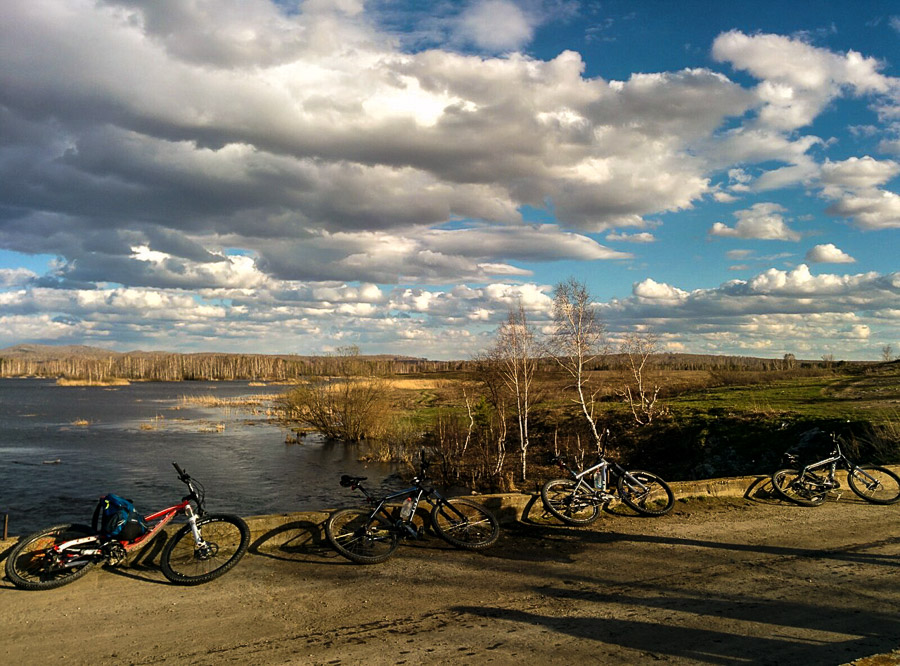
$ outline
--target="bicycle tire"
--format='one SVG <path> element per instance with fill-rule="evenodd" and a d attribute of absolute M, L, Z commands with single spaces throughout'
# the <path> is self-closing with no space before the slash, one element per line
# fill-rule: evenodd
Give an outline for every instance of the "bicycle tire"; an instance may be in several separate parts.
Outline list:
<path fill-rule="evenodd" d="M 492 512 L 479 503 L 465 498 L 456 498 L 435 503 L 431 512 L 432 525 L 438 536 L 451 545 L 461 549 L 476 551 L 485 549 L 496 543 L 500 533 L 499 522 Z M 455 511 L 445 508 L 449 504 Z"/>
<path fill-rule="evenodd" d="M 800 472 L 795 469 L 781 469 L 772 474 L 771 479 L 773 488 L 778 495 L 788 501 L 802 506 L 813 507 L 820 506 L 826 499 L 827 491 L 811 487 L 799 479 Z"/>
<path fill-rule="evenodd" d="M 578 526 L 588 525 L 596 521 L 599 516 L 599 508 L 598 503 L 593 496 L 593 492 L 586 488 L 583 484 L 579 487 L 576 481 L 569 479 L 554 479 L 545 483 L 541 489 L 541 496 L 544 507 L 555 517 L 565 523 Z"/>
<path fill-rule="evenodd" d="M 880 466 L 867 465 L 853 467 L 848 473 L 849 486 L 854 493 L 863 499 L 871 503 L 883 505 L 893 504 L 900 501 L 900 477 L 890 470 Z M 865 476 L 856 474 L 856 470 L 863 470 L 868 474 L 877 478 L 874 484 Z"/>
<path fill-rule="evenodd" d="M 224 514 L 210 514 L 197 519 L 197 527 L 205 544 L 205 549 L 197 549 L 190 525 L 185 525 L 171 538 L 167 542 L 160 556 L 160 567 L 166 578 L 174 583 L 182 585 L 195 585 L 208 582 L 224 574 L 236 565 L 247 551 L 250 540 L 250 531 L 245 521 L 236 515 Z"/>
<path fill-rule="evenodd" d="M 339 554 L 358 564 L 375 564 L 383 562 L 390 558 L 399 545 L 399 534 L 395 527 L 384 517 L 378 514 L 373 515 L 368 511 L 357 509 L 342 509 L 331 514 L 325 524 L 325 534 L 327 539 Z"/>
<path fill-rule="evenodd" d="M 5 564 L 5 573 L 8 578 L 17 588 L 25 590 L 47 590 L 57 588 L 75 581 L 83 576 L 104 558 L 100 555 L 87 556 L 82 562 L 76 557 L 70 558 L 69 564 L 62 566 L 47 559 L 47 551 L 55 545 L 66 541 L 96 534 L 89 526 L 77 524 L 60 524 L 41 530 L 21 539 L 9 554 Z M 98 544 L 91 545 L 95 549 Z"/>
<path fill-rule="evenodd" d="M 666 482 L 656 474 L 641 470 L 630 470 L 619 476 L 617 483 L 617 489 L 619 496 L 625 504 L 642 515 L 657 517 L 667 514 L 674 507 L 674 493 Z M 641 483 L 645 488 L 629 483 L 632 478 Z"/>

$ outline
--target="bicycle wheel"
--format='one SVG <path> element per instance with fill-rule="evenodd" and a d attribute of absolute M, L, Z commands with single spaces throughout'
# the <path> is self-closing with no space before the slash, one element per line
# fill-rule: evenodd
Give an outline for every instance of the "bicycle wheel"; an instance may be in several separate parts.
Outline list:
<path fill-rule="evenodd" d="M 542 501 L 546 509 L 559 520 L 572 525 L 587 525 L 594 522 L 599 517 L 599 509 L 598 502 L 594 499 L 592 491 L 583 485 L 578 486 L 578 482 L 568 479 L 553 479 L 544 484 L 541 490 Z"/>
<path fill-rule="evenodd" d="M 361 564 L 374 564 L 383 562 L 389 558 L 399 545 L 399 535 L 393 525 L 384 517 L 378 514 L 372 515 L 367 511 L 359 509 L 343 509 L 332 514 L 325 523 L 325 535 L 337 552 L 351 561 Z"/>
<path fill-rule="evenodd" d="M 772 484 L 776 493 L 786 500 L 802 506 L 816 507 L 822 504 L 826 498 L 828 492 L 815 485 L 802 479 L 797 469 L 781 469 L 772 474 Z"/>
<path fill-rule="evenodd" d="M 631 470 L 624 473 L 617 479 L 617 491 L 623 502 L 634 510 L 641 514 L 649 516 L 661 516 L 669 512 L 674 507 L 674 494 L 666 482 L 658 476 L 650 472 L 639 470 Z"/>
<path fill-rule="evenodd" d="M 891 470 L 878 466 L 865 465 L 855 467 L 848 472 L 848 480 L 851 490 L 857 495 L 868 502 L 885 505 L 895 503 L 900 500 L 900 478 Z"/>
<path fill-rule="evenodd" d="M 160 556 L 160 567 L 165 577 L 174 583 L 184 585 L 194 585 L 208 582 L 222 575 L 236 565 L 244 555 L 249 545 L 250 533 L 248 526 L 240 517 L 227 514 L 213 514 L 197 519 L 197 528 L 202 536 L 203 545 L 198 547 L 189 524 L 184 526 L 171 538 L 167 542 Z"/>
<path fill-rule="evenodd" d="M 76 580 L 86 574 L 103 557 L 97 553 L 99 541 L 95 539 L 88 544 L 67 548 L 61 552 L 55 551 L 54 547 L 69 541 L 95 535 L 94 531 L 86 525 L 72 524 L 60 524 L 34 533 L 20 540 L 10 553 L 5 564 L 5 571 L 8 578 L 16 587 L 26 590 L 45 590 L 60 587 Z M 88 549 L 94 553 L 84 553 Z"/>
<path fill-rule="evenodd" d="M 486 507 L 472 500 L 460 498 L 435 503 L 431 513 L 432 524 L 437 535 L 455 547 L 468 550 L 481 550 L 490 547 L 497 541 L 500 532 L 498 520 Z"/>

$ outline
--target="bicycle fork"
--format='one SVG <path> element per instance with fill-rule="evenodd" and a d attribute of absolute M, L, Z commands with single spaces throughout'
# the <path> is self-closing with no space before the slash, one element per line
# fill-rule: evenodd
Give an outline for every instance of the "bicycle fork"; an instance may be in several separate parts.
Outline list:
<path fill-rule="evenodd" d="M 189 526 L 195 542 L 195 553 L 201 559 L 207 559 L 215 554 L 212 545 L 203 539 L 198 524 L 198 518 L 189 504 L 185 509 L 185 513 L 187 517 Z"/>

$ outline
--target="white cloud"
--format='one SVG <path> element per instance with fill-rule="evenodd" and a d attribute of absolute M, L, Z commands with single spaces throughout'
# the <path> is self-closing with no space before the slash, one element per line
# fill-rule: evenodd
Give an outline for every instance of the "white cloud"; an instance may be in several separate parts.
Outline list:
<path fill-rule="evenodd" d="M 511 0 L 476 0 L 460 16 L 458 29 L 460 38 L 486 50 L 495 51 L 507 51 L 520 48 L 532 40 L 536 21 Z"/>
<path fill-rule="evenodd" d="M 853 191 L 876 188 L 883 185 L 900 174 L 900 164 L 890 160 L 878 161 L 867 155 L 861 158 L 852 157 L 839 163 L 828 160 L 823 164 L 821 178 L 826 194 L 833 192 L 837 194 L 847 190 Z"/>
<path fill-rule="evenodd" d="M 853 219 L 858 227 L 868 230 L 895 229 L 900 228 L 900 196 L 893 192 L 878 190 L 860 192 L 855 195 L 847 195 L 827 209 L 828 214 Z"/>
<path fill-rule="evenodd" d="M 833 243 L 816 245 L 806 253 L 806 260 L 815 263 L 855 263 L 855 259 L 838 248 Z"/>
<path fill-rule="evenodd" d="M 702 349 L 710 353 L 760 353 L 777 355 L 790 352 L 817 358 L 826 351 L 842 350 L 843 358 L 874 358 L 878 350 L 859 345 L 866 341 L 891 340 L 896 332 L 897 314 L 895 304 L 900 296 L 900 273 L 881 275 L 873 272 L 850 275 L 813 274 L 805 264 L 789 271 L 770 269 L 748 280 L 732 280 L 716 288 L 685 291 L 675 286 L 648 280 L 636 284 L 631 298 L 601 304 L 601 312 L 613 331 L 628 330 L 636 324 L 649 325 L 668 342 L 685 345 L 692 351 Z"/>
<path fill-rule="evenodd" d="M 6 268 L 0 268 L 0 288 L 7 288 L 20 286 L 33 281 L 38 277 L 34 272 L 23 268 L 16 268 L 12 269 Z"/>
<path fill-rule="evenodd" d="M 586 63 L 572 50 L 545 61 L 514 51 L 528 44 L 550 13 L 576 12 L 575 3 L 495 0 L 440 6 L 443 30 L 458 29 L 479 54 L 454 53 L 462 34 L 427 49 L 401 48 L 397 36 L 380 30 L 362 0 L 308 0 L 292 8 L 266 0 L 158 0 L 37 0 L 6 4 L 0 30 L 5 59 L 0 72 L 0 248 L 61 257 L 48 276 L 10 268 L 0 272 L 5 322 L 25 338 L 47 337 L 209 347 L 208 343 L 302 349 L 359 339 L 403 352 L 396 340 L 417 341 L 424 353 L 464 356 L 519 297 L 536 316 L 547 317 L 548 287 L 528 283 L 538 262 L 642 260 L 640 254 L 615 251 L 588 235 L 607 231 L 606 241 L 646 243 L 656 240 L 650 221 L 715 200 L 728 201 L 798 184 L 820 188 L 833 214 L 850 218 L 862 229 L 896 229 L 900 202 L 888 188 L 898 164 L 866 157 L 821 165 L 815 157 L 828 143 L 800 131 L 840 95 L 866 95 L 878 114 L 879 132 L 897 122 L 896 81 L 882 75 L 879 62 L 855 53 L 836 54 L 787 37 L 727 33 L 715 41 L 713 55 L 758 79 L 750 88 L 708 68 L 634 74 L 616 82 L 586 75 Z M 694 292 L 649 279 L 636 282 L 632 297 L 610 309 L 627 317 L 643 312 L 679 320 L 682 312 L 743 316 L 813 315 L 799 294 L 804 274 L 774 274 Z M 733 238 L 799 240 L 785 208 L 751 201 L 732 226 L 719 221 L 709 233 Z M 851 299 L 885 309 L 885 277 Z M 805 287 L 853 290 L 851 283 L 808 274 Z M 529 207 L 554 218 L 554 225 L 526 223 Z M 844 322 L 841 332 L 865 324 L 876 338 L 881 325 L 867 321 Z M 851 308 L 849 295 L 822 307 Z"/>
<path fill-rule="evenodd" d="M 659 283 L 649 278 L 633 286 L 633 293 L 636 298 L 643 301 L 674 303 L 683 302 L 688 296 L 688 292 L 676 288 L 664 283 Z"/>
<path fill-rule="evenodd" d="M 656 242 L 655 236 L 649 232 L 642 232 L 631 234 L 621 232 L 619 233 L 610 233 L 606 236 L 606 240 L 611 242 L 615 241 L 639 243 L 651 243 Z"/>
<path fill-rule="evenodd" d="M 723 223 L 717 221 L 710 230 L 710 234 L 716 236 L 749 239 L 796 241 L 800 240 L 800 234 L 789 228 L 782 214 L 787 210 L 779 204 L 771 203 L 759 203 L 754 205 L 749 209 L 737 211 L 733 214 L 738 220 L 734 227 L 729 227 Z"/>
<path fill-rule="evenodd" d="M 747 35 L 734 29 L 717 37 L 713 45 L 713 55 L 717 60 L 730 62 L 736 68 L 746 70 L 762 81 L 756 91 L 762 106 L 759 115 L 759 123 L 780 130 L 791 130 L 810 124 L 826 104 L 845 88 L 857 95 L 869 93 L 886 93 L 892 88 L 891 80 L 878 72 L 882 65 L 877 59 L 865 57 L 853 50 L 840 55 L 795 39 L 773 34 Z"/>
<path fill-rule="evenodd" d="M 841 162 L 826 162 L 822 169 L 822 197 L 836 201 L 827 210 L 828 214 L 852 219 L 857 226 L 866 230 L 874 230 L 900 228 L 900 196 L 889 190 L 879 188 L 900 174 L 900 164 L 890 160 L 878 161 L 866 155 L 862 158 L 850 158 Z"/>

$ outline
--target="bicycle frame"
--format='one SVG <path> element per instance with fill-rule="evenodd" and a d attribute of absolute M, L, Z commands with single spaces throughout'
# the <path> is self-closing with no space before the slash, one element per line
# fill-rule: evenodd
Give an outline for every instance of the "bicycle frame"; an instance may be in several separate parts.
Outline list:
<path fill-rule="evenodd" d="M 830 457 L 803 467 L 799 475 L 799 479 L 806 479 L 808 474 L 812 477 L 814 481 L 822 485 L 823 480 L 815 477 L 815 471 L 828 467 L 827 485 L 833 487 L 837 486 L 835 474 L 839 464 L 849 472 L 853 472 L 865 476 L 870 482 L 877 482 L 876 479 L 850 460 L 841 450 L 839 437 L 833 436 L 835 447 Z"/>
<path fill-rule="evenodd" d="M 103 557 L 110 561 L 121 561 L 124 555 L 148 543 L 177 515 L 181 513 L 186 514 L 196 545 L 201 548 L 205 543 L 197 527 L 197 519 L 203 515 L 203 502 L 194 485 L 194 481 L 176 465 L 180 477 L 188 486 L 190 493 L 177 504 L 145 516 L 144 521 L 152 526 L 149 530 L 134 540 L 122 540 L 111 538 L 104 540 L 98 535 L 92 535 L 71 540 L 55 545 L 52 549 L 61 567 L 75 567 L 83 557 L 96 558 Z M 77 554 L 67 561 L 62 561 L 63 557 L 77 548 Z M 197 503 L 198 511 L 193 510 L 192 501 Z M 96 544 L 93 548 L 85 547 Z"/>
<path fill-rule="evenodd" d="M 385 496 L 379 499 L 370 493 L 358 482 L 351 484 L 351 489 L 359 489 L 364 495 L 368 503 L 374 507 L 367 521 L 367 527 L 374 517 L 380 514 L 396 525 L 405 527 L 403 536 L 417 537 L 419 532 L 411 527 L 412 519 L 415 515 L 419 505 L 423 499 L 433 505 L 440 505 L 451 510 L 458 517 L 464 520 L 465 516 L 455 508 L 452 503 L 447 502 L 443 495 L 434 487 L 424 487 L 425 478 L 415 477 L 413 486 Z M 393 501 L 402 498 L 410 498 L 412 502 L 412 508 L 408 518 L 395 520 L 386 507 Z"/>
<path fill-rule="evenodd" d="M 631 486 L 647 492 L 647 486 L 627 472 L 621 465 L 608 460 L 601 455 L 597 463 L 580 472 L 576 472 L 565 464 L 562 460 L 558 460 L 558 465 L 567 471 L 573 480 L 577 481 L 575 492 L 585 487 L 606 500 L 610 500 L 613 496 L 608 489 L 612 487 L 612 480 L 620 476 L 625 476 Z M 594 475 L 594 484 L 587 480 L 591 475 Z"/>

